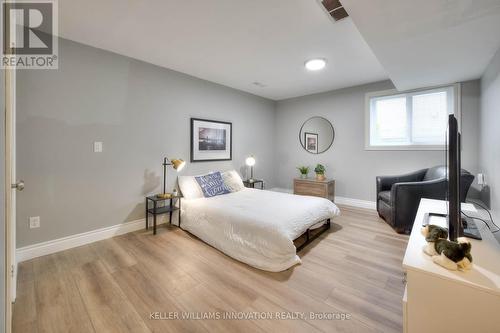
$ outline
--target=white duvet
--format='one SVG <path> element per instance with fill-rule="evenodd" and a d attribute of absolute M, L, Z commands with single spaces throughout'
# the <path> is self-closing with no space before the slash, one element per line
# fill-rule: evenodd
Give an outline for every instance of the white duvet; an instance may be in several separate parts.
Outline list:
<path fill-rule="evenodd" d="M 309 228 L 322 221 L 340 214 L 338 207 L 329 200 L 317 197 L 301 196 L 284 193 L 246 188 L 238 192 L 207 198 L 183 200 L 182 205 L 182 222 L 181 227 L 226 254 L 238 260 L 260 269 L 276 272 L 285 270 L 290 267 L 301 262 L 300 258 L 296 255 L 296 250 L 293 241 Z"/>

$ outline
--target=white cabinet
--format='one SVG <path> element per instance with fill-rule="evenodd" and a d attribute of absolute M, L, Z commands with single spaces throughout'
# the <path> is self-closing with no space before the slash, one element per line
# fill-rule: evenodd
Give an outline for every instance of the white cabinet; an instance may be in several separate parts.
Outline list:
<path fill-rule="evenodd" d="M 482 241 L 471 239 L 473 262 L 473 270 L 465 272 L 448 270 L 432 262 L 431 258 L 423 253 L 422 249 L 426 242 L 420 231 L 424 217 L 425 212 L 446 213 L 447 209 L 447 202 L 438 200 L 422 199 L 417 214 L 403 262 L 407 283 L 403 299 L 404 331 L 410 333 L 455 332 L 500 332 L 500 245 L 484 224 L 477 223 L 481 230 Z M 472 212 L 476 211 L 471 204 L 462 204 L 462 210 Z"/>

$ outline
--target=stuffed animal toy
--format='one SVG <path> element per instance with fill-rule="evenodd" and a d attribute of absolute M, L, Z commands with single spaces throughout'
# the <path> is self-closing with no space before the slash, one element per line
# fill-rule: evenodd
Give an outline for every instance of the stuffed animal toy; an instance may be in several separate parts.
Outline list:
<path fill-rule="evenodd" d="M 432 257 L 433 262 L 441 266 L 450 270 L 470 270 L 472 267 L 471 244 L 467 239 L 462 237 L 457 239 L 457 242 L 448 241 L 448 231 L 441 227 L 434 225 L 427 225 L 421 229 L 422 234 L 425 236 L 428 243 L 423 249 L 424 253 Z"/>
<path fill-rule="evenodd" d="M 444 228 L 434 225 L 428 225 L 424 227 L 421 229 L 422 233 L 425 237 L 427 242 L 434 242 L 438 239 L 447 239 L 448 237 L 448 230 Z"/>

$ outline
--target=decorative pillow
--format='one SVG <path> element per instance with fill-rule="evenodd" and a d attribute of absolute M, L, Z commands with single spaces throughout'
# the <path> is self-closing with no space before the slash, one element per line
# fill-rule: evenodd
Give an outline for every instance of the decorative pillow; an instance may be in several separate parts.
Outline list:
<path fill-rule="evenodd" d="M 205 197 L 211 197 L 219 195 L 226 194 L 230 193 L 230 190 L 225 185 L 220 172 L 216 172 L 201 176 L 194 177 L 201 188 Z"/>
<path fill-rule="evenodd" d="M 239 174 L 234 170 L 230 170 L 222 173 L 222 176 L 224 183 L 228 189 L 232 192 L 236 192 L 241 190 L 244 189 L 244 185 L 242 180 Z"/>
<path fill-rule="evenodd" d="M 184 198 L 190 200 L 190 199 L 194 199 L 203 198 L 204 196 L 202 191 L 195 178 L 195 176 L 180 176 L 179 175 L 178 180 L 179 187 Z"/>

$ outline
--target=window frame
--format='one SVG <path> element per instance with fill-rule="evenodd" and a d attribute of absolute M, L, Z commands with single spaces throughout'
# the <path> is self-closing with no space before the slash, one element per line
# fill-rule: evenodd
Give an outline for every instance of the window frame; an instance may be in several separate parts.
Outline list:
<path fill-rule="evenodd" d="M 370 92 L 365 94 L 365 150 L 382 151 L 442 151 L 446 150 L 446 145 L 371 145 L 370 141 L 371 127 L 371 98 L 388 97 L 390 96 L 395 97 L 403 95 L 406 96 L 423 92 L 441 91 L 445 89 L 451 88 L 453 92 L 454 114 L 458 121 L 459 131 L 461 130 L 461 86 L 460 82 L 455 84 L 451 84 L 433 87 L 409 90 L 400 92 L 396 89 L 387 90 L 375 92 Z"/>

